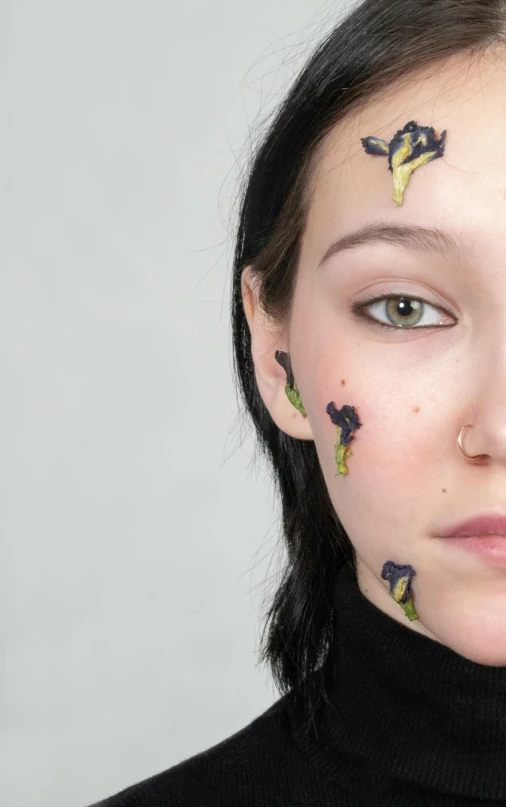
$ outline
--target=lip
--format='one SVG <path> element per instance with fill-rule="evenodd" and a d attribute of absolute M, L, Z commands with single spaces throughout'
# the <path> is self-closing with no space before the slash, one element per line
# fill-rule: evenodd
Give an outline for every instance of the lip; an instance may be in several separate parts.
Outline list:
<path fill-rule="evenodd" d="M 437 535 L 438 537 L 447 538 L 457 537 L 462 538 L 474 537 L 484 541 L 493 537 L 506 536 L 506 515 L 501 515 L 492 513 L 473 517 L 442 530 Z"/>
<path fill-rule="evenodd" d="M 463 550 L 487 559 L 490 562 L 494 562 L 501 565 L 506 565 L 506 536 L 486 534 L 466 537 L 460 536 L 446 537 L 441 545 L 451 549 Z"/>

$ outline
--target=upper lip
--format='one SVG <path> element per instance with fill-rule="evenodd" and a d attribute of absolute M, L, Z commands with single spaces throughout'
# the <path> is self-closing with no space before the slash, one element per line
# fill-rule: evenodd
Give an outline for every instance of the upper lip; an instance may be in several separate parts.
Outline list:
<path fill-rule="evenodd" d="M 440 537 L 452 537 L 456 536 L 465 537 L 480 535 L 501 535 L 506 536 L 506 515 L 499 515 L 496 513 L 479 515 L 458 523 L 448 528 L 443 530 L 439 533 Z"/>

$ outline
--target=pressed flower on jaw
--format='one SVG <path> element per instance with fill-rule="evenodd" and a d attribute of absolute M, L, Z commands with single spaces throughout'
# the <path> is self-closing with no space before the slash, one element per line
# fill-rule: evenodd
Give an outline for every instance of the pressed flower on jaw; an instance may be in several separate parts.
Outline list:
<path fill-rule="evenodd" d="M 403 609 L 410 621 L 418 619 L 418 615 L 414 606 L 411 590 L 411 579 L 416 573 L 412 566 L 408 564 L 398 565 L 391 561 L 386 561 L 383 567 L 381 574 L 382 578 L 389 581 L 390 593 L 394 599 Z"/>
<path fill-rule="evenodd" d="M 398 131 L 389 143 L 377 137 L 371 136 L 360 139 L 367 154 L 388 156 L 389 170 L 393 173 L 394 187 L 393 199 L 396 205 L 402 205 L 404 192 L 408 185 L 412 174 L 418 167 L 443 156 L 446 136 L 446 130 L 443 131 L 439 140 L 436 139 L 433 127 L 418 126 L 417 121 L 409 121 L 403 129 Z"/>

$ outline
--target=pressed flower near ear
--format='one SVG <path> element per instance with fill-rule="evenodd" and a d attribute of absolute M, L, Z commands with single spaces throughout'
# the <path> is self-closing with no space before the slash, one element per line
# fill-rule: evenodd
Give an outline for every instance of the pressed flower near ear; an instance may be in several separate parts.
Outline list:
<path fill-rule="evenodd" d="M 348 469 L 346 465 L 346 460 L 354 454 L 349 447 L 349 444 L 354 438 L 353 432 L 361 427 L 358 416 L 355 410 L 354 406 L 344 405 L 341 409 L 337 409 L 332 401 L 326 407 L 326 411 L 337 428 L 337 432 L 338 436 L 335 448 L 335 456 L 338 474 L 348 474 Z"/>
<path fill-rule="evenodd" d="M 297 387 L 295 383 L 292 388 L 287 384 L 285 387 L 285 391 L 288 398 L 294 407 L 301 413 L 304 418 L 307 417 L 307 414 L 304 407 Z"/>
<path fill-rule="evenodd" d="M 293 374 L 290 357 L 286 351 L 275 351 L 275 358 L 285 371 L 287 376 L 287 382 L 285 386 L 285 391 L 288 398 L 294 407 L 299 411 L 300 411 L 303 417 L 307 417 L 307 414 L 303 405 Z"/>
<path fill-rule="evenodd" d="M 398 565 L 391 561 L 386 561 L 383 567 L 381 574 L 382 578 L 389 581 L 390 593 L 397 603 L 402 607 L 410 621 L 418 619 L 418 615 L 414 606 L 411 590 L 411 579 L 416 573 L 412 566 L 408 564 Z"/>
<path fill-rule="evenodd" d="M 446 130 L 443 131 L 439 140 L 436 140 L 434 127 L 420 126 L 414 121 L 409 121 L 402 130 L 398 130 L 388 145 L 385 140 L 372 136 L 360 139 L 367 154 L 388 156 L 389 170 L 393 173 L 394 187 L 393 199 L 396 205 L 402 205 L 404 192 L 409 183 L 412 174 L 418 167 L 443 156 L 446 136 Z"/>

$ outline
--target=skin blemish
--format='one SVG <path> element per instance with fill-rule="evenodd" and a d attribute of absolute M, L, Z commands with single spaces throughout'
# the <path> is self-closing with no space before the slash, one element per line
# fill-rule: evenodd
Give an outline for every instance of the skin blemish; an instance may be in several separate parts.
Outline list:
<path fill-rule="evenodd" d="M 416 406 L 413 410 L 414 413 L 418 413 L 420 411 L 420 407 Z"/>

